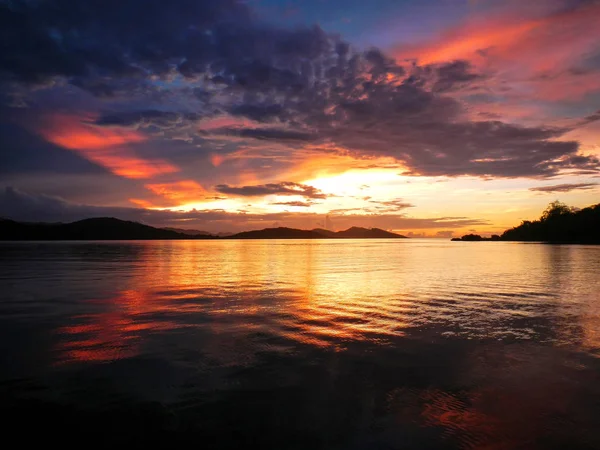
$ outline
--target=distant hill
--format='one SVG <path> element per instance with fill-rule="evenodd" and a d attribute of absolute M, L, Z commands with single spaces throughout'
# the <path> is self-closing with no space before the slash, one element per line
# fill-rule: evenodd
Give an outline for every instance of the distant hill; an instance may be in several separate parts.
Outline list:
<path fill-rule="evenodd" d="M 231 239 L 320 239 L 328 237 L 313 230 L 304 230 L 282 227 L 276 228 L 268 228 L 260 230 L 247 231 L 235 234 L 229 237 Z"/>
<path fill-rule="evenodd" d="M 143 240 L 166 239 L 316 239 L 339 238 L 403 238 L 403 236 L 375 228 L 371 229 L 353 227 L 345 231 L 335 232 L 322 229 L 304 230 L 283 227 L 243 232 L 232 235 L 225 233 L 214 235 L 195 230 L 171 228 L 157 228 L 139 223 L 112 218 L 92 218 L 70 223 L 40 223 L 18 222 L 0 218 L 0 240 Z"/>
<path fill-rule="evenodd" d="M 370 229 L 357 227 L 350 228 L 344 231 L 334 232 L 322 229 L 304 230 L 282 227 L 277 228 L 268 228 L 260 230 L 249 231 L 236 234 L 229 237 L 233 239 L 316 239 L 339 238 L 358 238 L 362 239 L 367 238 L 406 238 L 404 236 L 375 228 Z"/>
<path fill-rule="evenodd" d="M 183 234 L 190 236 L 196 236 L 200 235 L 209 236 L 213 236 L 213 234 L 209 232 L 200 230 L 188 229 L 177 228 L 171 227 L 164 227 L 160 229 L 171 231 L 178 233 Z"/>
<path fill-rule="evenodd" d="M 406 238 L 406 236 L 401 235 L 376 228 L 366 229 L 368 228 L 354 227 L 349 228 L 349 229 L 335 233 L 335 237 L 340 238 Z"/>
<path fill-rule="evenodd" d="M 121 220 L 114 218 L 92 218 L 66 224 L 62 223 L 49 224 L 45 223 L 23 223 L 4 219 L 0 221 L 0 240 L 128 240 L 173 239 L 189 239 L 191 236 L 169 230 L 156 228 L 135 222 Z M 211 238 L 208 236 L 198 236 L 195 238 Z"/>
<path fill-rule="evenodd" d="M 335 237 L 336 233 L 336 232 L 325 229 L 320 228 L 316 228 L 312 230 L 312 231 L 316 232 L 326 237 Z"/>

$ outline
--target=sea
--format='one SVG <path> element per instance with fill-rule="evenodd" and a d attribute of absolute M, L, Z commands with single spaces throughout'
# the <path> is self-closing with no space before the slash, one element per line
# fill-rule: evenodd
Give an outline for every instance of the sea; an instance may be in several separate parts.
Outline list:
<path fill-rule="evenodd" d="M 600 246 L 499 242 L 454 242 L 436 239 L 326 240 L 228 240 L 61 242 L 0 242 L 0 406 L 4 441 L 14 434 L 22 445 L 37 440 L 82 446 L 176 448 L 186 445 L 204 449 L 600 449 Z"/>

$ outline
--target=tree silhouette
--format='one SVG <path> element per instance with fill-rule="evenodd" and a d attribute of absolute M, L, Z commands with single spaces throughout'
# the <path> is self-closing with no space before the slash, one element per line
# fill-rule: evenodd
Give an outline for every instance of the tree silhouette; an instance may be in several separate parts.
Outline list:
<path fill-rule="evenodd" d="M 518 226 L 505 231 L 501 237 L 502 240 L 519 241 L 539 241 L 563 243 L 600 243 L 600 203 L 580 210 L 569 206 L 557 200 L 549 204 L 538 221 L 524 221 Z"/>
<path fill-rule="evenodd" d="M 552 202 L 548 206 L 544 211 L 540 219 L 542 221 L 546 221 L 554 219 L 558 217 L 574 213 L 574 208 L 570 207 L 564 203 L 557 200 Z"/>

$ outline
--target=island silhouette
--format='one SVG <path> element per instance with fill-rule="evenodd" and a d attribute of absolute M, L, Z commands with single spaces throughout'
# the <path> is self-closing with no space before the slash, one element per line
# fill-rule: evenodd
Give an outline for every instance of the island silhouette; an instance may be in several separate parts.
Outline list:
<path fill-rule="evenodd" d="M 600 203 L 581 209 L 574 208 L 555 200 L 547 207 L 538 220 L 532 221 L 525 220 L 518 226 L 508 229 L 501 235 L 494 235 L 488 238 L 475 234 L 468 234 L 458 238 L 453 238 L 452 241 L 520 241 L 558 243 L 591 244 L 600 244 Z"/>
<path fill-rule="evenodd" d="M 70 223 L 44 223 L 22 222 L 6 219 L 0 219 L 0 240 L 166 240 L 193 239 L 355 239 L 407 238 L 402 235 L 377 228 L 352 227 L 342 231 L 334 231 L 318 228 L 307 230 L 283 227 L 269 228 L 234 233 L 210 233 L 205 231 L 173 228 L 158 228 L 136 222 L 122 220 L 115 218 L 102 217 L 86 219 Z M 530 241 L 556 243 L 600 244 L 600 203 L 581 209 L 577 209 L 556 201 L 549 205 L 537 221 L 524 221 L 518 226 L 509 229 L 500 235 L 486 237 L 476 234 L 468 234 L 458 238 L 453 238 L 452 241 Z"/>
<path fill-rule="evenodd" d="M 248 231 L 228 235 L 218 234 L 209 234 L 203 231 L 187 230 L 181 230 L 170 228 L 158 228 L 136 222 L 122 220 L 114 218 L 92 218 L 70 223 L 39 223 L 21 222 L 5 219 L 0 219 L 0 240 L 167 240 L 190 239 L 338 239 L 342 238 L 363 239 L 392 238 L 407 238 L 401 235 L 376 228 L 370 228 L 352 227 L 346 230 L 337 232 L 321 229 L 306 230 L 282 227 Z"/>

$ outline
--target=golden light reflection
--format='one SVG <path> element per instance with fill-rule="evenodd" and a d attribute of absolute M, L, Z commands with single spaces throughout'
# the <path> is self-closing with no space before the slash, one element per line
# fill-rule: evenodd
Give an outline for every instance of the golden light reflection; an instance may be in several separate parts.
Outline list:
<path fill-rule="evenodd" d="M 203 351 L 224 364 L 234 364 L 240 358 L 251 358 L 256 349 L 249 349 L 256 336 L 268 336 L 270 341 L 278 339 L 276 346 L 301 344 L 342 350 L 353 341 L 367 341 L 386 345 L 415 327 L 467 321 L 470 325 L 462 331 L 469 336 L 497 335 L 532 337 L 533 328 L 513 328 L 523 317 L 522 307 L 544 327 L 547 321 L 534 310 L 529 293 L 553 298 L 555 273 L 535 278 L 527 277 L 508 286 L 493 279 L 473 285 L 457 281 L 474 270 L 474 260 L 480 275 L 503 273 L 510 267 L 513 278 L 537 270 L 536 261 L 544 263 L 544 255 L 555 258 L 568 256 L 565 252 L 551 253 L 552 248 L 526 246 L 464 247 L 454 258 L 454 266 L 448 266 L 446 248 L 435 243 L 408 244 L 404 241 L 393 242 L 329 241 L 280 240 L 271 242 L 230 240 L 226 241 L 182 241 L 134 243 L 136 258 L 127 269 L 128 277 L 115 277 L 113 295 L 90 303 L 93 311 L 73 317 L 74 325 L 57 330 L 63 341 L 59 349 L 62 361 L 106 361 L 134 356 L 143 351 L 143 342 L 154 334 L 189 326 L 203 330 Z M 561 330 L 570 332 L 563 338 L 595 351 L 598 311 L 576 309 L 582 320 L 577 326 L 558 324 L 554 336 Z M 565 318 L 574 315 L 568 303 L 563 303 L 564 313 Z M 531 251 L 542 253 L 531 259 Z M 454 283 L 456 291 L 448 287 Z M 522 292 L 513 288 L 520 285 Z"/>
<path fill-rule="evenodd" d="M 343 348 L 343 342 L 386 336 L 401 335 L 404 325 L 398 310 L 391 312 L 398 301 L 398 285 L 384 282 L 388 275 L 374 271 L 357 272 L 343 261 L 347 252 L 341 244 L 335 252 L 341 259 L 332 270 L 331 261 L 323 258 L 333 250 L 328 244 L 314 242 L 307 245 L 281 244 L 266 246 L 254 241 L 222 241 L 218 242 L 174 241 L 165 247 L 149 245 L 140 248 L 145 256 L 140 258 L 141 263 L 126 282 L 116 286 L 117 292 L 113 297 L 92 302 L 102 311 L 72 317 L 76 324 L 57 330 L 63 341 L 58 349 L 60 355 L 59 364 L 80 361 L 107 361 L 132 357 L 140 353 L 144 339 L 153 334 L 187 326 L 200 327 L 210 331 L 211 341 L 206 343 L 206 350 L 213 358 L 233 364 L 240 356 L 232 341 L 231 332 L 246 334 L 261 332 L 272 333 L 288 341 L 323 347 Z M 375 304 L 368 298 L 376 292 L 383 302 Z"/>

